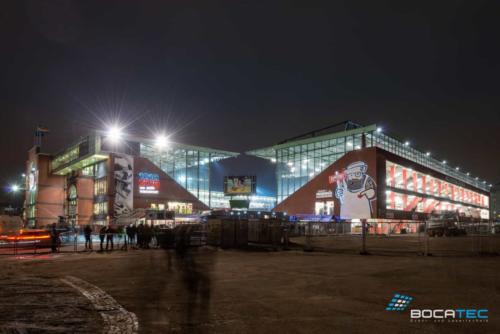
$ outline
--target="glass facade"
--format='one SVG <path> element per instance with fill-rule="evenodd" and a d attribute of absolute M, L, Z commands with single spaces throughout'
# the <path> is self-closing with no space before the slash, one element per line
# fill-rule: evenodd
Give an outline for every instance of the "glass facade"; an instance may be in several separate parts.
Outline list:
<path fill-rule="evenodd" d="M 177 144 L 171 144 L 168 149 L 158 149 L 154 144 L 140 143 L 140 155 L 148 159 L 156 165 L 181 185 L 209 207 L 213 206 L 211 199 L 214 192 L 210 188 L 210 171 L 214 162 L 236 155 L 235 153 L 209 149 L 200 147 Z"/>
<path fill-rule="evenodd" d="M 376 124 L 350 130 L 328 134 L 310 138 L 295 140 L 267 148 L 246 152 L 249 154 L 269 159 L 276 164 L 277 190 L 277 202 L 279 203 L 292 194 L 323 170 L 348 152 L 362 148 L 362 138 L 364 133 L 366 147 L 376 146 L 397 155 L 481 189 L 488 191 L 488 185 L 428 155 L 413 148 L 409 145 L 395 139 L 377 130 Z"/>
<path fill-rule="evenodd" d="M 411 169 L 389 161 L 386 161 L 386 185 L 388 190 L 386 192 L 386 208 L 392 210 L 405 211 L 409 212 L 413 211 L 417 212 L 430 213 L 434 211 L 454 211 L 466 216 L 478 218 L 488 219 L 489 197 L 474 191 Z"/>
<path fill-rule="evenodd" d="M 219 191 L 213 191 L 211 195 L 212 207 L 215 208 L 230 208 L 229 199 L 242 200 L 250 200 L 249 210 L 254 210 L 271 211 L 271 209 L 275 207 L 276 203 L 276 198 L 271 196 L 260 196 L 256 195 L 246 196 L 241 195 L 239 196 L 226 196 L 223 192 Z"/>

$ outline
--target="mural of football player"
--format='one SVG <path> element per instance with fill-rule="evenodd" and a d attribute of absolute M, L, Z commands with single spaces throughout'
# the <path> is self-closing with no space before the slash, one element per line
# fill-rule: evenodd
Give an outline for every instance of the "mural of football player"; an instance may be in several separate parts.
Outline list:
<path fill-rule="evenodd" d="M 366 219 L 372 217 L 372 212 L 371 201 L 376 199 L 376 184 L 372 177 L 367 174 L 368 166 L 364 161 L 358 161 L 348 165 L 344 171 L 336 176 L 337 186 L 335 192 L 335 196 L 340 202 L 340 217 L 343 219 Z"/>
<path fill-rule="evenodd" d="M 115 185 L 115 194 L 114 209 L 116 216 L 131 213 L 133 210 L 133 157 L 126 155 L 115 155 L 114 173 Z"/>

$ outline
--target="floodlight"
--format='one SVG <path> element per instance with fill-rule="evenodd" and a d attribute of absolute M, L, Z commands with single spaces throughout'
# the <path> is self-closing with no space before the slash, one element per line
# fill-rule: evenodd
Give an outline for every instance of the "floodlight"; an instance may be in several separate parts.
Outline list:
<path fill-rule="evenodd" d="M 156 147 L 160 148 L 160 149 L 164 148 L 168 146 L 169 141 L 168 137 L 162 134 L 161 134 L 156 137 L 155 142 Z"/>
<path fill-rule="evenodd" d="M 111 140 L 113 142 L 117 142 L 122 139 L 123 135 L 122 128 L 121 128 L 117 126 L 111 126 L 107 131 L 107 138 Z"/>

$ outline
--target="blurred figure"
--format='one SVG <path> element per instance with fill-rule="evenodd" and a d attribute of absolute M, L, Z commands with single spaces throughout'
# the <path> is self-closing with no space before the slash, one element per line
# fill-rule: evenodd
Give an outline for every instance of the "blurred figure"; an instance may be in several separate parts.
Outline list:
<path fill-rule="evenodd" d="M 137 232 L 137 245 L 142 248 L 144 243 L 143 239 L 144 237 L 144 226 L 142 223 L 138 225 Z"/>
<path fill-rule="evenodd" d="M 103 249 L 103 244 L 106 236 L 107 228 L 108 227 L 104 226 L 100 229 L 99 233 L 100 243 L 100 250 L 101 252 L 105 249 Z"/>
<path fill-rule="evenodd" d="M 177 270 L 180 272 L 182 282 L 187 291 L 187 300 L 185 313 L 187 326 L 191 327 L 205 323 L 209 321 L 209 309 L 211 290 L 210 270 L 213 263 L 213 253 L 205 253 L 201 254 L 190 247 L 191 234 L 194 231 L 190 225 L 186 224 L 175 227 L 175 249 Z"/>
<path fill-rule="evenodd" d="M 131 235 L 132 239 L 131 244 L 136 242 L 137 231 L 137 227 L 134 223 L 131 228 Z"/>
<path fill-rule="evenodd" d="M 106 230 L 106 251 L 108 251 L 109 244 L 111 243 L 111 252 L 114 248 L 114 246 L 113 239 L 115 230 L 111 227 L 108 227 Z"/>
<path fill-rule="evenodd" d="M 57 230 L 56 223 L 53 223 L 51 227 L 50 233 L 51 241 L 51 248 L 52 252 L 57 252 L 58 248 L 59 238 L 59 233 Z"/>
<path fill-rule="evenodd" d="M 125 230 L 126 230 L 126 235 L 128 239 L 128 243 L 131 245 L 133 245 L 134 241 L 133 229 L 133 225 L 128 225 Z"/>
<path fill-rule="evenodd" d="M 124 250 L 128 250 L 128 236 L 126 232 L 126 228 L 122 227 L 124 226 L 120 226 L 119 225 L 118 230 L 120 241 L 123 237 L 123 242 L 124 240 L 122 247 L 119 249 Z"/>
<path fill-rule="evenodd" d="M 151 225 L 145 224 L 143 232 L 143 248 L 148 249 L 151 242 L 152 234 L 152 230 L 150 226 Z"/>
<path fill-rule="evenodd" d="M 84 229 L 85 243 L 85 249 L 88 249 L 92 250 L 92 239 L 91 241 L 92 228 L 89 226 L 91 225 L 86 225 Z"/>

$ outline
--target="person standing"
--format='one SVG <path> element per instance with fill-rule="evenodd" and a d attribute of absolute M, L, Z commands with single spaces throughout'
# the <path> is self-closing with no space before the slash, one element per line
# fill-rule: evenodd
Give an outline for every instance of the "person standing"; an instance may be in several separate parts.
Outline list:
<path fill-rule="evenodd" d="M 111 252 L 114 248 L 113 239 L 114 229 L 113 229 L 110 227 L 109 226 L 106 230 L 106 251 L 108 251 L 109 242 L 110 244 L 111 242 Z"/>
<path fill-rule="evenodd" d="M 132 244 L 132 225 L 127 225 L 125 228 L 126 239 L 129 244 Z"/>
<path fill-rule="evenodd" d="M 53 253 L 57 252 L 57 248 L 59 239 L 59 234 L 57 230 L 56 223 L 53 223 L 51 227 L 50 233 L 51 241 L 51 249 Z"/>
<path fill-rule="evenodd" d="M 93 250 L 92 249 L 92 239 L 91 241 L 92 233 L 92 227 L 91 229 L 90 225 L 86 225 L 84 229 L 85 243 L 85 249 Z"/>
<path fill-rule="evenodd" d="M 108 227 L 104 226 L 100 229 L 99 233 L 100 243 L 100 250 L 102 253 L 103 249 L 103 245 L 105 238 L 107 230 L 107 228 Z"/>
<path fill-rule="evenodd" d="M 142 223 L 138 225 L 137 232 L 137 245 L 141 248 L 143 248 L 144 244 L 143 237 L 144 239 L 144 225 Z"/>

